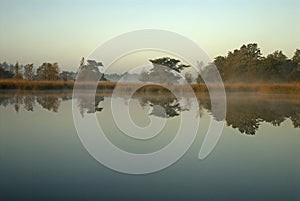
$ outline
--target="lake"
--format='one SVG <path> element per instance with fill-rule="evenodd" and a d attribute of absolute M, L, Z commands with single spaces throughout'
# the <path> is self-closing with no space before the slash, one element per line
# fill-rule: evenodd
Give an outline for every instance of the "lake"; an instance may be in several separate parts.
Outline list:
<path fill-rule="evenodd" d="M 242 93 L 227 94 L 227 114 L 225 119 L 220 118 L 211 109 L 209 96 L 197 94 L 198 104 L 186 97 L 179 100 L 171 94 L 152 94 L 144 95 L 136 94 L 129 99 L 122 97 L 112 97 L 106 94 L 97 94 L 93 103 L 85 94 L 76 101 L 76 111 L 72 111 L 72 91 L 19 92 L 15 91 L 0 94 L 0 189 L 0 200 L 268 200 L 300 200 L 300 95 L 293 95 Z M 165 169 L 149 174 L 136 175 L 121 173 L 104 166 L 92 157 L 83 144 L 74 126 L 73 113 L 79 114 L 78 118 L 88 118 L 95 115 L 107 138 L 116 146 L 125 151 L 138 154 L 143 154 L 160 150 L 171 142 L 179 128 L 182 115 L 200 123 L 196 137 L 191 146 L 179 160 Z M 134 123 L 140 127 L 146 127 L 152 120 L 166 123 L 157 135 L 146 140 L 136 139 L 121 132 L 114 121 L 111 104 L 113 100 L 115 112 L 122 114 L 124 106 L 128 106 L 130 115 Z M 226 122 L 223 132 L 216 146 L 205 159 L 200 160 L 198 156 L 211 119 Z"/>

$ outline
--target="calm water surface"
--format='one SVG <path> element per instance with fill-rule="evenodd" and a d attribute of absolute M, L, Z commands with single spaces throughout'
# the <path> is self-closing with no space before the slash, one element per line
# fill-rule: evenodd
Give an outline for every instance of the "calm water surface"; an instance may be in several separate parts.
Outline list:
<path fill-rule="evenodd" d="M 196 139 L 188 151 L 181 159 L 171 166 L 161 171 L 145 175 L 130 175 L 116 172 L 102 165 L 92 158 L 82 144 L 75 129 L 72 114 L 72 92 L 47 92 L 35 94 L 3 93 L 0 98 L 0 200 L 300 200 L 300 96 L 243 94 L 228 94 L 226 126 L 217 145 L 211 154 L 204 160 L 198 160 L 198 154 L 209 124 L 211 116 L 218 120 L 218 115 L 211 113 L 209 98 L 200 96 L 198 101 L 200 110 L 193 112 L 190 118 L 198 118 L 200 125 Z M 146 153 L 158 150 L 167 145 L 174 137 L 180 123 L 180 116 L 191 108 L 189 98 L 178 100 L 170 95 L 166 96 L 158 96 L 154 94 L 149 96 L 134 96 L 130 101 L 122 98 L 118 98 L 120 110 L 124 104 L 129 104 L 131 117 L 136 124 L 142 127 L 149 125 L 149 114 L 155 118 L 166 120 L 166 126 L 158 136 L 146 141 L 137 140 L 124 135 L 116 126 L 112 118 L 110 105 L 111 97 L 98 95 L 95 103 L 91 103 L 83 96 L 78 102 L 78 110 L 83 117 L 96 113 L 99 122 L 106 134 L 107 138 L 117 146 L 126 151 L 136 153 Z"/>

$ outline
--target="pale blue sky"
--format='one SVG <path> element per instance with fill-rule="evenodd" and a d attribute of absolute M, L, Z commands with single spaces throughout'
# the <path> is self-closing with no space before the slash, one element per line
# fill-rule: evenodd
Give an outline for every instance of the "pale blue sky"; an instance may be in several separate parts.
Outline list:
<path fill-rule="evenodd" d="M 230 50 L 238 48 L 243 44 L 251 42 L 257 42 L 265 55 L 278 49 L 282 50 L 287 56 L 291 57 L 296 48 L 300 48 L 300 22 L 300 0 L 280 0 L 276 1 L 266 0 L 253 0 L 239 1 L 235 0 L 225 1 L 217 0 L 193 1 L 189 0 L 179 1 L 175 0 L 169 1 L 154 0 L 142 1 L 119 1 L 113 0 L 109 1 L 83 0 L 79 1 L 68 0 L 0 0 L 0 25 L 1 29 L 0 36 L 0 62 L 7 61 L 11 63 L 18 61 L 23 64 L 34 62 L 36 67 L 45 61 L 58 62 L 62 68 L 75 70 L 82 56 L 86 56 L 96 47 L 103 42 L 117 35 L 134 30 L 149 28 L 162 29 L 176 32 L 192 39 L 212 57 L 225 54 Z"/>

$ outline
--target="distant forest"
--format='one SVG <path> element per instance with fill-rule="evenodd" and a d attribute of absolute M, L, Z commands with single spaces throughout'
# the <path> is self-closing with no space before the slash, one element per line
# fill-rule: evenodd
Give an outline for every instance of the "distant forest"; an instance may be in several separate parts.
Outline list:
<path fill-rule="evenodd" d="M 267 83 L 272 82 L 300 82 L 300 49 L 296 49 L 292 58 L 288 58 L 283 52 L 278 50 L 264 57 L 261 52 L 256 43 L 251 43 L 229 52 L 226 56 L 217 56 L 209 66 L 198 66 L 202 74 L 195 78 L 190 73 L 186 73 L 185 77 L 188 82 L 193 83 L 191 82 L 203 83 L 202 77 L 210 74 L 214 74 L 212 65 L 216 66 L 224 82 L 230 83 L 237 82 L 263 82 Z M 17 62 L 15 65 L 4 62 L 0 64 L 0 79 L 13 79 L 36 80 L 54 80 L 75 81 L 78 72 L 64 71 L 61 72 L 58 63 L 43 63 L 40 67 L 34 68 L 33 64 L 21 65 Z M 190 67 L 183 65 L 178 65 L 179 60 L 168 58 L 158 58 L 160 59 L 150 60 L 150 61 L 154 66 L 151 73 L 146 75 L 156 74 L 162 70 L 158 69 L 156 65 L 164 66 L 165 64 L 169 71 L 174 71 L 181 72 L 182 68 Z M 101 78 L 99 68 L 103 66 L 101 62 L 89 60 L 86 63 L 83 58 L 80 63 L 79 70 L 85 70 L 91 72 L 95 72 Z M 116 74 L 105 74 L 102 80 L 117 81 L 122 77 L 122 75 Z M 145 79 L 145 71 L 142 78 Z M 137 74 L 131 76 L 138 76 Z"/>

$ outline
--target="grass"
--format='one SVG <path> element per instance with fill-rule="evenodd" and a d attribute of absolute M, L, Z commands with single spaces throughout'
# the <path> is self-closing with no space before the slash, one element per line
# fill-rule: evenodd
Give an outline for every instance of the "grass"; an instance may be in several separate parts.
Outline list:
<path fill-rule="evenodd" d="M 299 82 L 295 83 L 225 83 L 224 85 L 226 92 L 250 92 L 272 94 L 300 94 L 300 83 Z M 36 81 L 22 80 L 4 79 L 0 79 L 0 90 L 30 90 L 34 91 L 47 90 L 72 90 L 74 86 L 74 81 Z M 170 91 L 174 91 L 180 94 L 186 92 L 189 86 L 185 85 L 160 85 L 150 84 L 138 89 L 139 93 L 152 94 L 157 94 L 157 95 L 166 93 L 169 89 Z M 137 83 L 120 83 L 105 81 L 107 82 L 100 82 L 97 87 L 98 91 L 110 93 L 118 86 L 119 92 L 124 93 L 134 92 L 136 88 L 141 85 Z M 206 84 L 191 84 L 191 87 L 195 93 L 207 93 L 208 91 Z M 78 83 L 79 88 L 88 89 L 96 83 L 83 82 L 85 83 Z M 217 90 L 221 89 L 221 85 L 213 85 L 213 84 L 209 87 Z"/>
<path fill-rule="evenodd" d="M 243 83 L 240 83 L 236 84 L 225 84 L 226 93 L 227 92 L 253 92 L 264 93 L 269 94 L 267 93 L 284 94 L 300 94 L 300 83 L 255 83 L 247 84 Z"/>
<path fill-rule="evenodd" d="M 52 90 L 69 89 L 73 89 L 74 83 L 73 81 L 46 81 L 48 80 L 36 81 L 24 80 L 2 79 L 4 80 L 0 80 L 0 89 L 3 90 L 13 90 L 17 89 L 22 90 Z"/>
<path fill-rule="evenodd" d="M 257 93 L 276 94 L 300 94 L 300 84 L 299 82 L 297 83 L 225 83 L 224 85 L 226 93 L 227 92 L 253 92 Z M 202 84 L 192 84 L 193 90 L 196 92 L 207 92 L 207 88 L 206 85 Z M 211 88 L 216 89 L 216 90 L 221 89 L 220 85 L 211 85 Z"/>

